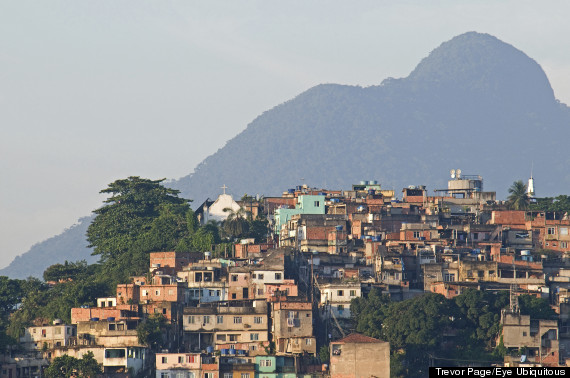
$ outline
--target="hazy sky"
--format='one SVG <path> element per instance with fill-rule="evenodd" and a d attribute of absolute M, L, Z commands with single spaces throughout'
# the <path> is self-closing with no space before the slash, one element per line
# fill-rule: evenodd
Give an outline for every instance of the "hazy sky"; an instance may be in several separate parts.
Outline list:
<path fill-rule="evenodd" d="M 177 178 L 189 174 L 197 164 L 246 127 L 256 116 L 319 83 L 334 83 L 367 86 L 379 84 L 386 77 L 404 77 L 433 49 L 456 35 L 472 30 L 491 34 L 525 52 L 543 67 L 559 100 L 570 105 L 570 52 L 568 48 L 570 1 L 436 1 L 257 1 L 35 0 L 0 0 L 0 268 L 36 243 L 58 234 L 100 205 L 103 198 L 97 193 L 115 179 L 136 175 L 151 178 Z M 221 189 L 212 188 L 212 197 Z"/>

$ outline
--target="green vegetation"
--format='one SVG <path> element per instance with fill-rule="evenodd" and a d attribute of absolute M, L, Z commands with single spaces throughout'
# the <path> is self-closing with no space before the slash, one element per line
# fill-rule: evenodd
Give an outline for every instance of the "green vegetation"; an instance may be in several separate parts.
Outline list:
<path fill-rule="evenodd" d="M 107 204 L 93 212 L 97 215 L 87 230 L 87 240 L 94 249 L 93 254 L 101 256 L 102 271 L 111 279 L 116 282 L 126 281 L 129 276 L 144 274 L 148 270 L 149 260 L 148 253 L 152 251 L 161 251 L 174 250 L 180 240 L 188 235 L 187 215 L 190 210 L 187 200 L 178 197 L 178 191 L 166 188 L 160 184 L 164 180 L 151 180 L 138 177 L 131 177 L 113 182 L 105 189 L 100 192 L 112 196 L 103 202 Z"/>
<path fill-rule="evenodd" d="M 492 345 L 500 330 L 500 310 L 508 303 L 507 292 L 495 294 L 474 290 L 468 290 L 450 301 L 440 294 L 428 293 L 421 296 L 401 302 L 392 302 L 377 289 L 372 289 L 367 298 L 357 298 L 352 300 L 351 309 L 356 331 L 390 342 L 392 353 L 393 377 L 408 377 L 425 375 L 430 356 L 436 358 L 445 350 L 445 358 L 472 360 L 493 360 L 501 357 L 493 350 Z"/>
<path fill-rule="evenodd" d="M 530 200 L 527 193 L 527 186 L 520 180 L 514 182 L 508 190 L 509 195 L 507 199 L 507 203 L 510 208 L 516 210 L 524 210 L 528 208 L 530 203 Z"/>
<path fill-rule="evenodd" d="M 138 325 L 137 330 L 137 336 L 140 343 L 149 347 L 155 352 L 161 350 L 166 343 L 163 335 L 167 332 L 169 325 L 165 317 L 161 314 L 153 314 Z"/>
<path fill-rule="evenodd" d="M 81 359 L 76 358 L 68 355 L 64 355 L 60 357 L 55 358 L 45 372 L 46 378 L 65 378 L 75 377 L 88 378 L 94 378 L 103 373 L 101 365 L 95 360 L 93 352 L 89 351 L 83 355 Z"/>
<path fill-rule="evenodd" d="M 554 198 L 552 197 L 536 198 L 536 203 L 531 204 L 529 208 L 531 210 L 543 211 L 554 212 L 570 212 L 570 196 L 566 195 L 560 195 Z"/>

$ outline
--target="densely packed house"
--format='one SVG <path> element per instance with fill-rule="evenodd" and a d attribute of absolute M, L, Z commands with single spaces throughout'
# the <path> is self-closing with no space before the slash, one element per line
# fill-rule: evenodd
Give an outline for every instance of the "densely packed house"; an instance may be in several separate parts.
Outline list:
<path fill-rule="evenodd" d="M 114 297 L 98 299 L 94 306 L 71 309 L 71 324 L 42 324 L 27 328 L 21 342 L 26 351 L 36 353 L 37 359 L 3 364 L 0 377 L 25 377 L 41 370 L 51 359 L 64 354 L 80 356 L 90 350 L 109 377 L 155 370 L 156 378 L 191 377 L 220 378 L 238 377 L 357 376 L 356 372 L 342 366 L 348 361 L 359 366 L 358 375 L 366 374 L 367 365 L 378 376 L 389 376 L 389 346 L 379 340 L 352 333 L 350 300 L 366 295 L 372 288 L 377 288 L 397 302 L 431 291 L 452 298 L 471 288 L 482 290 L 508 290 L 515 298 L 520 292 L 548 299 L 559 315 L 559 321 L 535 319 L 519 314 L 516 304 L 502 312 L 502 341 L 509 348 L 525 347 L 529 350 L 524 362 L 547 365 L 565 364 L 567 354 L 561 346 L 570 341 L 570 267 L 566 258 L 570 251 L 569 214 L 507 210 L 494 193 L 484 191 L 481 176 L 462 176 L 454 174 L 446 189 L 437 189 L 431 194 L 422 185 L 403 188 L 400 200 L 392 190 L 383 190 L 377 181 L 363 181 L 348 190 L 323 190 L 300 186 L 287 190 L 279 197 L 266 197 L 239 204 L 224 192 L 217 201 L 208 200 L 198 209 L 202 221 L 223 216 L 222 207 L 248 206 L 269 220 L 268 238 L 262 244 L 250 239 L 239 240 L 230 252 L 216 258 L 210 253 L 151 252 L 148 274 L 118 285 Z M 161 314 L 170 325 L 161 352 L 153 354 L 148 346 L 140 344 L 137 333 L 139 323 L 153 314 Z M 317 355 L 322 345 L 330 345 L 330 365 L 323 364 Z M 373 362 L 366 356 L 373 351 L 378 356 Z"/>

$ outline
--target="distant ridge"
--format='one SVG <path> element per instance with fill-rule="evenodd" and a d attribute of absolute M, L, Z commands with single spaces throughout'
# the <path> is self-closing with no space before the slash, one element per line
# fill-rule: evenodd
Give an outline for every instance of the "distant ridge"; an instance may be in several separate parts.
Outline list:
<path fill-rule="evenodd" d="M 446 186 L 448 169 L 460 168 L 466 173 L 483 175 L 486 189 L 498 191 L 498 198 L 505 198 L 507 189 L 514 180 L 528 178 L 531 161 L 535 163 L 535 177 L 541 196 L 554 195 L 570 187 L 569 157 L 565 145 L 570 135 L 570 109 L 556 100 L 548 79 L 539 64 L 517 49 L 488 34 L 468 32 L 443 43 L 422 60 L 407 78 L 386 79 L 379 85 L 365 88 L 341 85 L 317 85 L 289 101 L 263 113 L 222 148 L 199 164 L 193 173 L 170 184 L 199 205 L 205 198 L 215 196 L 225 182 L 234 195 L 262 193 L 277 196 L 285 189 L 303 182 L 316 187 L 345 188 L 362 179 L 377 179 L 385 188 L 398 189 L 411 184 L 425 184 L 431 190 Z"/>
<path fill-rule="evenodd" d="M 84 217 L 79 220 L 77 224 L 67 229 L 63 233 L 36 244 L 27 252 L 15 258 L 10 265 L 5 268 L 0 270 L 0 276 L 8 276 L 12 278 L 24 279 L 30 277 L 42 278 L 45 268 L 56 263 L 63 263 L 65 260 L 70 261 L 76 261 L 85 260 L 89 263 L 93 263 L 97 261 L 97 257 L 91 256 L 91 251 L 87 246 L 85 235 L 87 228 L 93 217 Z"/>
<path fill-rule="evenodd" d="M 374 86 L 362 87 L 330 84 L 313 87 L 294 98 L 263 113 L 223 147 L 200 163 L 191 174 L 169 183 L 171 187 L 181 190 L 183 197 L 193 199 L 197 208 L 207 197 L 216 198 L 223 184 L 229 185 L 229 192 L 238 197 L 247 194 L 278 195 L 287 188 L 303 183 L 316 187 L 347 189 L 360 180 L 378 180 L 384 188 L 398 190 L 409 185 L 427 185 L 429 191 L 446 187 L 449 169 L 460 167 L 465 174 L 483 175 L 485 190 L 496 190 L 499 198 L 505 198 L 508 187 L 516 180 L 528 178 L 532 161 L 538 197 L 567 194 L 570 187 L 570 157 L 567 145 L 570 138 L 570 109 L 556 100 L 548 79 L 539 64 L 519 50 L 488 34 L 468 32 L 443 43 L 422 60 L 407 78 L 389 78 Z M 41 276 L 44 269 L 53 263 L 92 258 L 84 240 L 89 218 L 84 218 L 79 224 L 60 235 L 38 244 L 0 272 L 11 277 Z"/>

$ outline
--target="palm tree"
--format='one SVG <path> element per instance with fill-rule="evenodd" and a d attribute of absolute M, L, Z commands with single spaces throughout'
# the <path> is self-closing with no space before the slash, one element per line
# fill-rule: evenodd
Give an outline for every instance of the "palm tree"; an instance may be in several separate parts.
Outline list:
<path fill-rule="evenodd" d="M 228 208 L 223 209 L 224 212 L 228 213 L 228 217 L 224 220 L 222 225 L 223 229 L 228 236 L 233 237 L 239 237 L 245 235 L 249 230 L 249 222 L 247 221 L 248 213 L 243 207 L 238 208 L 240 209 L 235 210 Z"/>
<path fill-rule="evenodd" d="M 528 208 L 529 204 L 530 204 L 530 200 L 527 193 L 527 188 L 526 184 L 524 184 L 522 180 L 519 180 L 514 182 L 508 190 L 509 194 L 507 201 L 508 207 L 515 210 L 522 210 Z"/>

